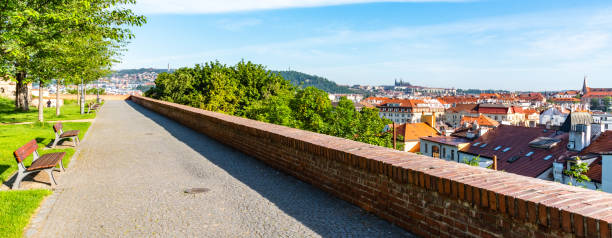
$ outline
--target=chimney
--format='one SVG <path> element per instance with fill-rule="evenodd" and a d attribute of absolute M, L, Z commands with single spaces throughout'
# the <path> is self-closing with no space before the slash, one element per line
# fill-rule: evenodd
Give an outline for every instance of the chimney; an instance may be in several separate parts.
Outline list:
<path fill-rule="evenodd" d="M 428 115 L 423 114 L 421 117 L 421 122 L 423 122 L 429 125 L 430 127 L 435 128 L 435 122 L 436 124 L 435 116 L 434 114 Z"/>
<path fill-rule="evenodd" d="M 498 164 L 497 156 L 495 154 L 493 157 L 493 167 L 492 165 L 493 170 L 497 170 Z"/>
<path fill-rule="evenodd" d="M 481 136 L 485 134 L 488 130 L 488 128 L 484 127 L 480 127 L 478 130 L 478 136 Z"/>

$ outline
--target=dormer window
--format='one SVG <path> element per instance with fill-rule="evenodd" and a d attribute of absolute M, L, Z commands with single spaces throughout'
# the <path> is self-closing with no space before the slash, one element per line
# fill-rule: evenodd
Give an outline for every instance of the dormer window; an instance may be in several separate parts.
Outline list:
<path fill-rule="evenodd" d="M 548 159 L 552 158 L 552 155 L 548 155 L 542 159 L 546 160 L 550 160 Z"/>
<path fill-rule="evenodd" d="M 531 156 L 534 152 L 531 151 L 529 152 L 524 156 L 528 157 Z"/>
<path fill-rule="evenodd" d="M 508 147 L 503 150 L 501 151 L 505 152 L 509 151 L 511 148 L 512 147 Z"/>
<path fill-rule="evenodd" d="M 483 144 L 479 147 L 482 148 L 483 148 L 487 146 L 486 142 L 485 144 Z"/>
<path fill-rule="evenodd" d="M 502 148 L 502 146 L 498 146 L 494 148 L 495 151 L 500 150 L 498 149 Z"/>
<path fill-rule="evenodd" d="M 479 142 L 477 142 L 473 144 L 473 146 L 477 146 L 481 143 Z"/>

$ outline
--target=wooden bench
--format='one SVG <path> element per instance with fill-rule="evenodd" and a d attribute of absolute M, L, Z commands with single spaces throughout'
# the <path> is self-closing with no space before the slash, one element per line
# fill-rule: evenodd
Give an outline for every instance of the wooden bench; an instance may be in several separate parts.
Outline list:
<path fill-rule="evenodd" d="M 55 124 L 54 123 L 53 127 L 55 134 L 55 139 L 53 143 L 52 148 L 56 148 L 55 147 L 60 140 L 64 139 L 69 138 L 74 142 L 75 148 L 80 142 L 78 137 L 79 131 L 80 130 L 72 130 L 64 132 L 63 129 L 63 123 L 59 122 Z"/>
<path fill-rule="evenodd" d="M 97 103 L 92 103 L 94 104 L 88 104 L 88 112 L 86 113 L 90 113 L 92 111 L 97 112 L 97 109 L 98 111 L 101 105 Z"/>
<path fill-rule="evenodd" d="M 66 153 L 67 152 L 61 152 L 45 154 L 40 157 L 37 151 L 38 145 L 35 139 L 34 139 L 29 142 L 18 149 L 13 153 L 16 160 L 18 164 L 18 172 L 16 180 L 13 184 L 12 189 L 16 189 L 19 188 L 20 183 L 25 176 L 31 173 L 42 171 L 47 171 L 51 180 L 53 184 L 57 184 L 54 178 L 52 173 L 54 169 L 57 166 L 58 162 L 62 171 L 64 171 L 62 160 Z M 31 165 L 27 168 L 22 162 L 31 155 L 33 155 L 33 159 Z"/>

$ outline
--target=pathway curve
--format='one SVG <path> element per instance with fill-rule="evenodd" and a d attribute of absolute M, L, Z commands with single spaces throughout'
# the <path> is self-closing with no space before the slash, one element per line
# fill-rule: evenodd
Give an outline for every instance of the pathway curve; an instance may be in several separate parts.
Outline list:
<path fill-rule="evenodd" d="M 406 231 L 339 199 L 269 167 L 253 158 L 226 146 L 129 101 L 107 101 L 90 129 L 88 137 L 81 145 L 81 151 L 76 161 L 59 180 L 50 210 L 43 218 L 34 236 L 41 237 L 278 237 L 401 237 L 411 236 Z M 198 194 L 185 194 L 184 189 L 192 187 L 209 188 L 209 192 Z"/>

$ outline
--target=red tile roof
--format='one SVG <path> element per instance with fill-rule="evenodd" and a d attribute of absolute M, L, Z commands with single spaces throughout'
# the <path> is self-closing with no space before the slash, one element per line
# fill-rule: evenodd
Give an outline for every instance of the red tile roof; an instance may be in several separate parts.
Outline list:
<path fill-rule="evenodd" d="M 509 112 L 508 108 L 498 107 L 490 107 L 482 108 L 484 107 L 479 107 L 478 109 L 478 113 L 489 114 L 508 114 Z"/>
<path fill-rule="evenodd" d="M 586 174 L 591 180 L 591 181 L 601 183 L 602 173 L 602 158 L 600 157 L 597 159 L 589 165 L 589 168 Z"/>
<path fill-rule="evenodd" d="M 582 151 L 581 151 L 580 155 L 597 154 L 604 152 L 612 152 L 612 131 L 609 130 L 604 132 L 598 137 L 587 147 Z"/>
<path fill-rule="evenodd" d="M 374 106 L 377 105 L 385 103 L 387 100 L 391 100 L 390 98 L 382 97 L 369 97 L 362 100 L 362 102 L 365 102 L 374 105 Z"/>
<path fill-rule="evenodd" d="M 521 94 L 517 97 L 522 100 L 535 101 L 542 101 L 546 98 L 540 93 L 528 93 L 524 94 Z"/>
<path fill-rule="evenodd" d="M 524 114 L 524 112 L 523 108 L 515 106 L 512 106 L 511 108 L 514 113 L 520 113 Z"/>
<path fill-rule="evenodd" d="M 504 125 L 498 127 L 490 130 L 461 151 L 475 155 L 479 155 L 491 158 L 496 155 L 498 159 L 498 170 L 502 170 L 509 172 L 531 177 L 536 177 L 550 168 L 555 160 L 563 160 L 577 154 L 566 149 L 568 141 L 569 134 L 565 133 L 558 134 L 553 130 L 548 130 L 540 128 L 534 128 Z M 539 137 L 549 137 L 562 140 L 558 144 L 550 149 L 534 148 L 530 147 L 528 143 Z M 514 161 L 509 163 L 509 159 L 519 157 Z M 545 160 L 548 155 L 553 155 L 549 159 Z M 525 155 L 530 152 L 534 152 L 529 156 Z M 480 147 L 485 143 L 486 147 Z M 511 148 L 505 152 L 505 148 Z"/>
<path fill-rule="evenodd" d="M 473 104 L 478 102 L 478 98 L 477 97 L 469 96 L 444 96 L 439 98 L 450 104 L 454 104 L 471 103 Z"/>
<path fill-rule="evenodd" d="M 582 96 L 587 98 L 592 97 L 601 97 L 612 96 L 612 91 L 591 91 L 586 94 Z"/>
<path fill-rule="evenodd" d="M 416 99 L 390 99 L 379 105 L 379 107 L 394 107 L 396 106 L 391 106 L 388 104 L 399 104 L 399 107 L 414 108 L 418 106 L 418 104 L 422 104 L 425 102 L 424 101 Z"/>
<path fill-rule="evenodd" d="M 553 98 L 552 101 L 557 102 L 580 102 L 580 99 L 574 98 Z"/>
<path fill-rule="evenodd" d="M 441 98 L 437 98 L 438 101 L 442 104 L 450 104 L 448 103 L 442 99 Z"/>
<path fill-rule="evenodd" d="M 490 127 L 497 127 L 499 124 L 500 123 L 484 115 L 479 115 L 478 117 L 464 116 L 461 121 L 460 124 L 462 125 L 467 122 L 468 123 L 472 123 L 476 122 L 478 125 Z"/>
<path fill-rule="evenodd" d="M 467 113 L 474 111 L 478 105 L 476 104 L 458 104 L 448 109 L 448 112 L 452 112 L 456 113 L 461 112 L 469 112 Z"/>
<path fill-rule="evenodd" d="M 537 109 L 529 108 L 525 109 L 523 109 L 524 114 L 528 115 L 535 114 L 540 114 Z"/>
<path fill-rule="evenodd" d="M 480 98 L 499 98 L 500 96 L 499 94 L 495 93 L 481 93 L 480 96 Z"/>
<path fill-rule="evenodd" d="M 438 131 L 424 122 L 419 123 L 407 123 L 399 125 L 395 125 L 397 130 L 396 135 L 401 135 L 404 137 L 404 141 L 418 141 L 420 137 L 435 136 L 439 135 Z"/>

